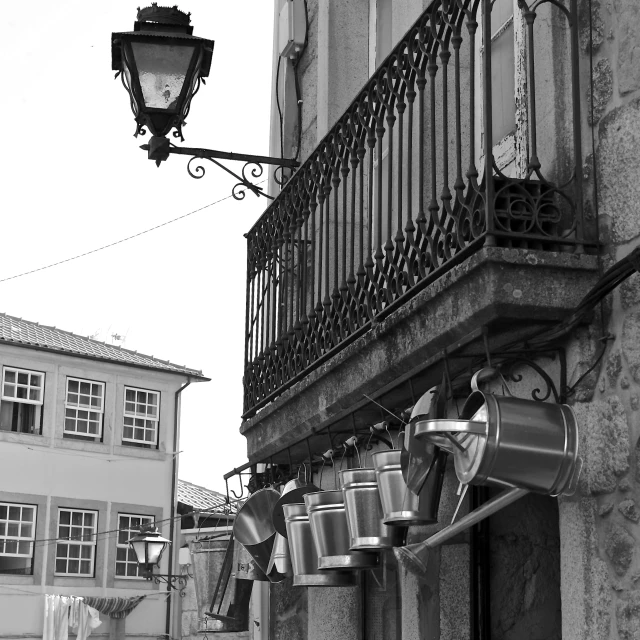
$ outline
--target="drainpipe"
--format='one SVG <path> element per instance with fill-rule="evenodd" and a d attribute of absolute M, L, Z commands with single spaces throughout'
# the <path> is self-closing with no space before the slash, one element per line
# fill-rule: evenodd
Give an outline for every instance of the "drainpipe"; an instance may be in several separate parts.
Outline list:
<path fill-rule="evenodd" d="M 174 405 L 174 420 L 173 424 L 174 428 L 173 447 L 172 478 L 170 515 L 170 528 L 169 539 L 171 542 L 171 551 L 168 572 L 169 583 L 167 586 L 167 592 L 172 591 L 170 586 L 175 560 L 175 546 L 174 542 L 175 526 L 176 494 L 178 451 L 179 413 L 180 394 L 192 383 L 189 377 L 186 383 L 175 392 Z M 172 598 L 167 596 L 166 603 L 166 619 L 165 632 L 168 640 L 172 639 L 171 628 L 171 622 Z"/>

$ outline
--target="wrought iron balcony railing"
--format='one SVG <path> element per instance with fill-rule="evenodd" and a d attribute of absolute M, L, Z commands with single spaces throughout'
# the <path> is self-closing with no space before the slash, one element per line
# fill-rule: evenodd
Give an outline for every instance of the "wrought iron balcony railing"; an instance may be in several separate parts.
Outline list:
<path fill-rule="evenodd" d="M 371 326 L 373 320 L 397 308 L 418 291 L 484 245 L 581 251 L 583 240 L 583 221 L 578 67 L 577 0 L 520 0 L 513 16 L 499 0 L 434 0 L 366 84 L 347 110 L 292 177 L 248 234 L 244 408 L 247 418 Z M 515 110 L 512 124 L 504 114 L 511 105 Z M 510 33 L 505 56 L 503 33 Z"/>

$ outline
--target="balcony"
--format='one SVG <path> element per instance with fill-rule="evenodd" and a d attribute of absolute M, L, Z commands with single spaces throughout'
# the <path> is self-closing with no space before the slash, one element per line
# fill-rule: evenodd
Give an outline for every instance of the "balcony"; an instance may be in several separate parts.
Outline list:
<path fill-rule="evenodd" d="M 255 414 L 337 355 L 335 363 L 365 352 L 385 331 L 393 332 L 396 349 L 402 336 L 393 328 L 421 309 L 423 325 L 448 299 L 450 316 L 439 334 L 453 341 L 481 321 L 513 328 L 510 320 L 550 322 L 566 313 L 592 283 L 594 266 L 584 225 L 576 0 L 567 0 L 566 7 L 553 2 L 520 3 L 520 12 L 505 18 L 489 0 L 434 0 L 385 60 L 322 141 L 284 185 L 279 194 L 248 234 L 243 431 L 269 412 Z M 512 283 L 520 277 L 539 301 L 502 300 L 505 268 Z M 446 347 L 447 341 L 425 338 L 418 358 L 428 359 L 427 345 Z M 474 298 L 477 306 L 465 315 L 455 308 Z M 513 55 L 504 48 L 504 33 L 516 44 Z M 452 273 L 435 288 L 429 286 L 448 272 Z M 515 110 L 508 114 L 511 98 L 504 97 L 515 95 Z M 566 280 L 553 282 L 560 272 L 568 274 Z"/>

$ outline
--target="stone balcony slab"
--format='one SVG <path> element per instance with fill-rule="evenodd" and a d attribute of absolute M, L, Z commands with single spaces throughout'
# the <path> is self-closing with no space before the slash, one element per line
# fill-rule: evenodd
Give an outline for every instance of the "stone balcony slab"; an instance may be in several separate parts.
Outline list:
<path fill-rule="evenodd" d="M 486 247 L 449 271 L 381 321 L 373 323 L 368 332 L 355 340 L 241 425 L 240 431 L 247 439 L 249 462 L 262 461 L 318 430 L 337 421 L 363 405 L 363 394 L 371 395 L 383 388 L 391 388 L 407 379 L 407 373 L 416 370 L 475 330 L 486 326 L 495 345 L 504 344 L 519 333 L 558 322 L 576 306 L 598 279 L 597 258 L 591 255 Z"/>

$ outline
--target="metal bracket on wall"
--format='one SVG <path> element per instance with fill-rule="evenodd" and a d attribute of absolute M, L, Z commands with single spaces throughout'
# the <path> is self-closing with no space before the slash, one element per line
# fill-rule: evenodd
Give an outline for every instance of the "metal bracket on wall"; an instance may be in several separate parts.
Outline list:
<path fill-rule="evenodd" d="M 262 196 L 273 200 L 274 198 L 266 194 L 263 188 L 251 181 L 260 178 L 263 174 L 263 164 L 276 166 L 278 170 L 282 173 L 285 168 L 294 169 L 299 166 L 298 160 L 221 151 L 200 148 L 178 147 L 172 144 L 167 138 L 159 136 L 153 136 L 148 143 L 139 147 L 148 152 L 149 159 L 154 160 L 158 166 L 172 154 L 192 156 L 187 165 L 187 170 L 190 176 L 196 179 L 204 177 L 206 170 L 198 160 L 208 160 L 228 173 L 238 181 L 232 189 L 232 195 L 237 201 L 245 198 L 247 188 L 258 197 Z M 244 162 L 239 175 L 218 160 L 224 160 Z M 280 177 L 274 176 L 278 184 L 284 184 L 286 177 L 282 174 Z M 191 167 L 195 160 L 195 166 Z"/>

